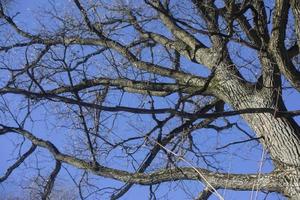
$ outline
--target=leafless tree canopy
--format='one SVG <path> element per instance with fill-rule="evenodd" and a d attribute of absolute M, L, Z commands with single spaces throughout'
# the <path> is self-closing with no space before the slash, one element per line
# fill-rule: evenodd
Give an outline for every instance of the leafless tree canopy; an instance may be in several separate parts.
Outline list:
<path fill-rule="evenodd" d="M 207 199 L 214 196 L 219 199 L 226 199 L 223 190 L 246 191 L 259 191 L 268 194 L 273 192 L 294 200 L 300 200 L 300 129 L 297 121 L 299 100 L 293 99 L 296 105 L 290 110 L 286 108 L 292 97 L 284 96 L 290 94 L 299 98 L 300 86 L 299 50 L 300 46 L 300 1 L 296 0 L 136 0 L 71 0 L 67 1 L 49 0 L 38 6 L 28 2 L 28 10 L 19 11 L 15 8 L 18 2 L 0 1 L 0 138 L 11 143 L 5 170 L 1 172 L 0 182 L 3 186 L 14 181 L 29 199 L 119 199 L 139 185 L 147 188 L 149 199 L 164 198 L 158 188 L 164 188 L 165 194 L 171 193 L 177 183 L 190 199 Z M 273 168 L 268 171 L 262 170 L 262 163 L 271 161 Z M 239 163 L 240 168 L 229 169 L 230 164 Z M 247 168 L 247 160 L 252 160 L 256 163 Z M 250 173 L 243 173 L 242 167 L 248 169 Z M 21 173 L 25 175 L 17 178 L 13 175 Z M 67 176 L 68 187 L 63 184 Z M 198 186 L 198 191 L 189 188 Z"/>

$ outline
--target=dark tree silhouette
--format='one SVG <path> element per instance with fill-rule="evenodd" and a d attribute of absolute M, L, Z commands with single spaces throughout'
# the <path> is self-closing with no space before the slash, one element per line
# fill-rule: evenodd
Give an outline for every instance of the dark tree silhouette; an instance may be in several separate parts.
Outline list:
<path fill-rule="evenodd" d="M 296 117 L 300 114 L 300 110 L 287 110 L 283 93 L 287 91 L 298 96 L 300 91 L 299 50 L 300 46 L 300 0 L 276 0 L 272 1 L 252 0 L 187 0 L 101 1 L 97 0 L 85 1 L 81 0 L 61 1 L 49 0 L 45 8 L 37 8 L 28 21 L 21 18 L 22 14 L 12 8 L 17 1 L 7 6 L 5 1 L 0 1 L 0 72 L 0 136 L 13 135 L 18 155 L 0 178 L 3 185 L 19 168 L 39 174 L 34 180 L 37 198 L 46 199 L 53 198 L 60 173 L 68 174 L 78 190 L 78 196 L 82 199 L 103 194 L 112 199 L 118 199 L 128 192 L 136 184 L 150 186 L 149 199 L 156 199 L 156 188 L 165 182 L 186 181 L 205 185 L 203 192 L 194 195 L 199 199 L 208 199 L 213 194 L 220 199 L 225 199 L 218 191 L 223 190 L 275 192 L 294 200 L 300 200 L 300 130 Z M 260 171 L 256 173 L 230 173 L 225 167 L 231 160 L 222 161 L 226 153 L 234 151 L 237 146 L 239 150 L 233 154 L 242 157 L 253 147 L 263 150 L 271 161 L 274 169 L 268 172 Z M 39 172 L 43 170 L 41 157 L 53 160 L 54 167 L 45 174 Z M 95 178 L 116 180 L 124 186 L 115 187 L 114 182 L 107 181 L 105 186 L 94 186 Z M 81 178 L 75 177 L 74 168 L 81 173 Z M 95 189 L 87 195 L 86 188 Z M 229 129 L 233 134 L 228 140 Z M 38 161 L 33 169 L 33 162 Z M 247 129 L 246 123 L 253 132 Z"/>

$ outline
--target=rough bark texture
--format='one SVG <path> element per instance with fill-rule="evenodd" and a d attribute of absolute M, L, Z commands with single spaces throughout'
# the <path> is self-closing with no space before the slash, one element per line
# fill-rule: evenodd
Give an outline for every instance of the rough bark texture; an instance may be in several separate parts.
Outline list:
<path fill-rule="evenodd" d="M 244 114 L 242 116 L 257 135 L 257 137 L 261 137 L 260 141 L 266 150 L 268 150 L 277 169 L 285 172 L 281 178 L 284 180 L 282 183 L 284 190 L 284 194 L 292 199 L 300 199 L 300 176 L 299 172 L 300 166 L 300 128 L 293 118 L 283 117 L 278 117 L 276 114 L 276 110 L 286 110 L 285 106 L 281 103 L 280 91 L 278 92 L 268 89 L 267 88 L 261 91 L 256 91 L 256 88 L 246 85 L 239 81 L 240 77 L 237 75 L 232 76 L 232 72 L 227 72 L 224 66 L 221 70 L 217 71 L 216 76 L 214 81 L 217 95 L 226 102 L 238 110 L 246 108 L 259 108 L 263 107 L 274 108 L 274 113 Z M 227 66 L 231 66 L 228 63 Z"/>
<path fill-rule="evenodd" d="M 299 64 L 294 59 L 299 56 L 300 42 L 300 0 L 275 0 L 275 5 L 269 5 L 270 1 L 253 0 L 249 1 L 225 1 L 221 4 L 213 0 L 170 1 L 166 0 L 153 0 L 141 1 L 139 5 L 126 4 L 122 1 L 112 1 L 111 5 L 78 0 L 66 1 L 66 7 L 71 6 L 66 16 L 54 9 L 56 5 L 49 4 L 49 19 L 54 27 L 49 27 L 48 21 L 40 20 L 40 28 L 25 30 L 18 22 L 18 12 L 15 16 L 9 12 L 4 3 L 0 0 L 0 29 L 4 34 L 0 41 L 0 79 L 0 135 L 13 133 L 32 143 L 32 147 L 24 154 L 19 153 L 19 157 L 0 180 L 2 184 L 38 148 L 46 149 L 56 163 L 54 168 L 42 186 L 42 199 L 49 199 L 63 163 L 85 171 L 82 180 L 87 173 L 124 182 L 124 186 L 114 191 L 110 199 L 119 199 L 135 184 L 148 185 L 153 196 L 152 186 L 167 182 L 186 180 L 198 180 L 205 184 L 206 188 L 197 198 L 206 200 L 214 193 L 221 199 L 217 189 L 246 190 L 250 191 L 256 188 L 260 191 L 281 193 L 292 200 L 300 200 L 300 127 L 293 117 L 300 115 L 300 110 L 288 111 L 284 103 L 283 92 L 286 88 L 283 78 L 287 80 L 293 93 L 299 95 L 300 89 L 300 77 Z M 269 154 L 274 164 L 274 169 L 271 173 L 255 174 L 230 174 L 195 166 L 188 162 L 189 158 L 205 161 L 207 168 L 214 169 L 193 139 L 194 133 L 202 128 L 212 128 L 219 132 L 239 125 L 225 119 L 226 126 L 218 126 L 216 119 L 240 114 L 256 135 L 255 139 L 249 133 L 245 133 L 251 138 L 240 143 L 254 140 L 258 141 Z M 75 153 L 66 153 L 43 135 L 43 131 L 35 128 L 29 131 L 28 127 L 34 127 L 34 106 L 49 114 L 50 123 L 53 118 L 64 127 L 65 118 L 72 117 L 70 140 L 78 133 L 79 142 L 71 145 Z M 147 127 L 140 128 L 137 121 L 128 137 L 114 132 L 117 120 L 125 121 L 133 115 L 147 121 Z M 134 166 L 129 170 L 105 165 L 103 155 L 109 155 L 113 150 L 119 153 L 121 158 L 128 158 L 128 166 Z M 286 43 L 289 35 L 296 35 L 297 41 L 289 47 Z M 198 67 L 205 67 L 209 75 L 199 75 Z M 255 76 L 249 76 L 242 70 L 246 66 L 251 72 L 255 71 Z M 294 28 L 288 29 L 289 17 L 295 21 Z M 81 179 L 77 185 L 82 200 Z M 165 160 L 157 163 L 158 156 L 165 156 Z M 248 52 L 253 52 L 254 60 L 249 59 Z M 16 146 L 22 151 L 23 142 Z M 236 48 L 246 49 L 246 52 L 239 52 Z M 225 147 L 239 143 L 234 141 Z M 122 100 L 128 94 L 130 99 Z M 18 101 L 16 107 L 12 100 Z M 49 125 L 45 119 L 44 127 Z M 17 56 L 20 60 L 11 60 Z"/>

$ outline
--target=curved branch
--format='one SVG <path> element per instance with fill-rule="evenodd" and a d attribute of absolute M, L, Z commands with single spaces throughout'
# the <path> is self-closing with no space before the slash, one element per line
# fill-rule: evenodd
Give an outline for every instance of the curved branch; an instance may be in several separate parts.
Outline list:
<path fill-rule="evenodd" d="M 196 49 L 196 47 L 201 48 L 206 48 L 206 46 L 198 40 L 192 35 L 178 26 L 174 20 L 172 18 L 168 12 L 163 6 L 159 0 L 154 0 L 156 1 L 147 1 L 145 2 L 157 11 L 160 18 L 164 23 L 166 26 L 176 37 L 177 38 L 183 41 L 193 49 Z"/>
<path fill-rule="evenodd" d="M 45 200 L 49 199 L 50 195 L 54 185 L 55 180 L 61 168 L 61 163 L 60 161 L 56 161 L 55 167 L 47 180 L 46 186 L 45 186 L 43 195 L 42 196 L 42 200 Z"/>
<path fill-rule="evenodd" d="M 206 118 L 225 117 L 238 115 L 243 114 L 266 113 L 272 114 L 276 117 L 294 117 L 300 115 L 300 110 L 286 111 L 281 111 L 276 109 L 270 108 L 249 108 L 232 111 L 219 112 L 207 113 L 200 112 L 198 111 L 194 113 L 185 112 L 170 108 L 151 109 L 120 106 L 110 107 L 82 101 L 79 101 L 71 98 L 55 95 L 57 94 L 45 93 L 40 93 L 32 92 L 27 90 L 15 88 L 0 88 L 0 94 L 20 94 L 26 96 L 27 98 L 38 99 L 48 99 L 52 101 L 59 101 L 70 104 L 80 105 L 91 108 L 98 109 L 109 112 L 126 112 L 140 114 L 161 114 L 168 113 L 187 118 L 192 118 L 196 117 L 200 119 L 202 118 Z M 0 134 L 4 134 L 1 132 L 0 130 Z"/>
<path fill-rule="evenodd" d="M 281 178 L 278 173 L 273 173 L 260 175 L 254 174 L 233 174 L 213 172 L 202 168 L 197 168 L 197 173 L 194 168 L 186 167 L 167 169 L 160 170 L 149 173 L 132 173 L 125 171 L 107 167 L 98 164 L 61 153 L 52 143 L 39 138 L 24 129 L 0 125 L 3 129 L 4 128 L 10 132 L 14 132 L 23 136 L 30 140 L 33 144 L 46 149 L 53 155 L 56 160 L 73 166 L 82 169 L 89 171 L 94 174 L 103 177 L 110 178 L 124 182 L 145 185 L 152 185 L 170 181 L 187 180 L 196 180 L 203 181 L 199 173 L 215 188 L 224 188 L 236 190 L 251 190 L 254 186 L 264 191 L 282 191 L 283 183 L 277 179 Z"/>
<path fill-rule="evenodd" d="M 291 6 L 294 17 L 295 25 L 295 30 L 297 37 L 298 50 L 299 52 L 300 46 L 300 2 L 297 0 L 291 0 Z"/>
<path fill-rule="evenodd" d="M 29 150 L 22 155 L 12 166 L 8 168 L 5 174 L 1 177 L 0 178 L 0 183 L 6 180 L 14 170 L 20 166 L 25 160 L 27 158 L 34 152 L 37 146 L 34 144 L 33 143 Z M 9 130 L 3 130 L 6 132 Z M 1 132 L 3 129 L 0 131 Z"/>
<path fill-rule="evenodd" d="M 292 86 L 300 92 L 300 71 L 298 71 L 292 62 L 285 47 L 284 41 L 286 36 L 285 32 L 288 19 L 288 13 L 290 5 L 288 1 L 277 0 L 276 2 L 275 9 L 273 17 L 273 26 L 270 43 L 269 47 L 270 51 L 271 52 L 272 52 L 280 70 L 283 75 L 288 79 Z"/>
<path fill-rule="evenodd" d="M 30 43 L 19 44 L 22 46 L 26 44 L 43 44 L 48 46 L 61 44 L 66 45 L 74 44 L 83 45 L 102 46 L 113 49 L 115 50 L 132 63 L 132 65 L 139 69 L 144 70 L 148 72 L 157 74 L 163 76 L 174 78 L 180 82 L 187 84 L 192 84 L 196 86 L 201 86 L 205 84 L 205 78 L 204 78 L 187 73 L 160 66 L 149 62 L 143 61 L 139 59 L 130 51 L 128 46 L 125 46 L 120 43 L 116 41 L 106 37 L 97 32 L 98 38 L 82 38 L 78 36 L 72 37 L 67 37 L 59 38 L 61 37 L 46 38 L 42 38 L 37 35 L 32 35 L 20 29 L 14 22 L 11 18 L 7 16 L 1 11 L 0 13 L 0 17 L 4 18 L 19 34 L 28 39 L 30 39 Z M 19 45 L 14 45 L 6 47 L 1 47 L 0 50 L 8 50 L 8 49 Z M 91 28 L 94 30 L 90 23 Z M 74 1 L 78 3 L 80 1 Z M 201 57 L 205 58 L 205 55 Z"/>

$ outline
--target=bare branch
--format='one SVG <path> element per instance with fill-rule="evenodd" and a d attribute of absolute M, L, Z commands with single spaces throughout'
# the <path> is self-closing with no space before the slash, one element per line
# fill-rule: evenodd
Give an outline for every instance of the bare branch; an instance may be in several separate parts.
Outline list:
<path fill-rule="evenodd" d="M 43 195 L 42 196 L 42 200 L 45 200 L 49 199 L 50 195 L 54 185 L 55 180 L 61 168 L 61 163 L 60 161 L 56 161 L 55 167 L 47 180 L 46 186 L 45 186 Z"/>
<path fill-rule="evenodd" d="M 284 45 L 286 26 L 288 18 L 288 11 L 290 6 L 288 1 L 277 0 L 276 2 L 274 15 L 273 16 L 273 26 L 271 38 L 270 43 L 270 50 L 273 54 L 280 70 L 295 88 L 299 91 L 300 91 L 300 72 L 296 69 L 288 55 L 288 53 Z"/>
<path fill-rule="evenodd" d="M 23 129 L 0 125 L 4 128 L 8 129 L 9 131 L 17 133 L 29 139 L 34 144 L 40 147 L 46 148 L 54 156 L 56 160 L 66 163 L 81 169 L 87 170 L 99 176 L 110 178 L 130 183 L 145 185 L 151 185 L 169 181 L 184 180 L 201 180 L 197 172 L 192 168 L 184 168 L 186 167 L 171 169 L 161 170 L 147 174 L 143 173 L 132 173 L 125 171 L 110 168 L 84 160 L 61 153 L 51 142 L 42 140 L 31 133 Z M 280 191 L 282 187 L 281 181 L 278 181 L 278 174 L 267 174 L 263 175 L 251 174 L 246 175 L 242 174 L 233 174 L 212 172 L 201 168 L 196 168 L 214 188 L 224 188 L 238 190 L 250 190 L 254 186 L 262 190 L 271 191 Z"/>
<path fill-rule="evenodd" d="M 209 198 L 213 193 L 210 188 L 206 187 L 199 195 L 196 199 L 197 200 L 208 200 Z"/>
<path fill-rule="evenodd" d="M 23 154 L 13 165 L 8 168 L 5 174 L 1 177 L 0 178 L 0 183 L 5 181 L 15 169 L 17 169 L 25 160 L 27 158 L 34 152 L 37 146 L 33 144 L 28 151 Z M 6 132 L 9 130 L 3 130 Z M 0 131 L 1 132 L 3 129 Z"/>

